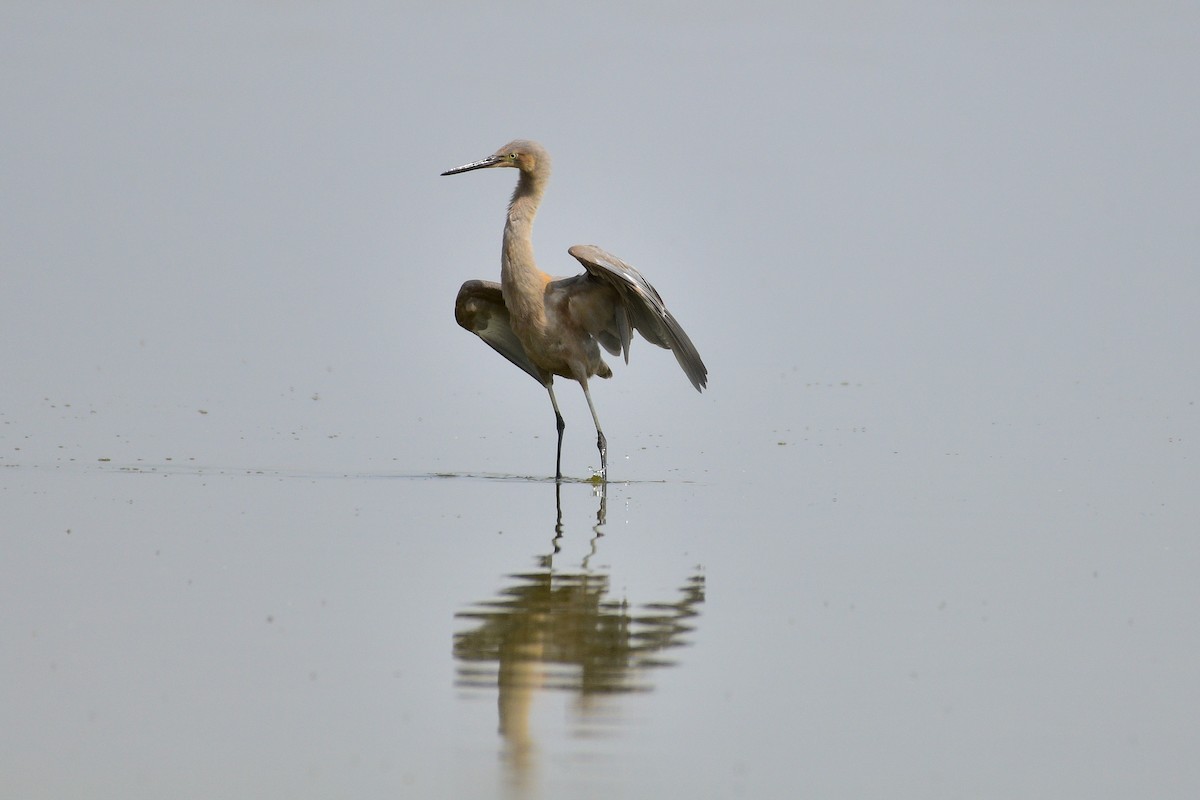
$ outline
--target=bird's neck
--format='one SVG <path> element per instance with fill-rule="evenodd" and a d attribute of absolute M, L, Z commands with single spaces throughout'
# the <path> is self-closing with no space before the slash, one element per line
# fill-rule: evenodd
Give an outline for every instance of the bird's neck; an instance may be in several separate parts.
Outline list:
<path fill-rule="evenodd" d="M 537 267 L 532 244 L 533 223 L 545 188 L 545 178 L 522 172 L 515 192 L 509 205 L 504 233 L 501 270 L 501 284 L 506 304 L 512 313 L 535 322 L 544 318 L 543 292 L 549 277 Z"/>

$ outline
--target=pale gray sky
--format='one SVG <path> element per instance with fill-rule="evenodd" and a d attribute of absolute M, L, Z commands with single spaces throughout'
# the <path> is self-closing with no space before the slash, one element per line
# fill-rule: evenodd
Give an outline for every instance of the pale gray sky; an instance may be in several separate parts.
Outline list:
<path fill-rule="evenodd" d="M 2 340 L 10 404 L 39 398 L 133 409 L 146 425 L 173 407 L 212 406 L 252 427 L 283 418 L 344 434 L 358 424 L 389 439 L 410 435 L 418 417 L 430 438 L 404 466 L 421 471 L 448 423 L 469 436 L 500 424 L 540 432 L 547 412 L 538 389 L 453 324 L 450 307 L 460 281 L 495 276 L 508 173 L 437 177 L 517 136 L 540 139 L 555 156 L 556 172 L 535 234 L 541 265 L 553 274 L 575 271 L 567 246 L 592 241 L 638 265 L 658 287 L 710 363 L 711 393 L 695 398 L 667 354 L 635 346 L 632 365 L 598 392 L 612 422 L 643 413 L 644 429 L 709 427 L 726 415 L 766 423 L 791 418 L 805 383 L 844 381 L 925 388 L 939 405 L 1011 392 L 1000 405 L 1020 406 L 1031 390 L 1100 396 L 1121 386 L 1198 388 L 1189 353 L 1196 331 L 1197 95 L 1187 76 L 1196 64 L 1197 17 L 1164 4 L 929 4 L 745 5 L 722 11 L 687 4 L 595 6 L 517 3 L 491 13 L 464 5 L 356 4 L 340 7 L 218 3 L 199 9 L 136 4 L 20 4 L 5 6 L 3 103 L 10 109 L 4 159 Z M 578 392 L 563 391 L 581 428 L 588 420 Z M 289 400 L 321 395 L 328 413 Z"/>

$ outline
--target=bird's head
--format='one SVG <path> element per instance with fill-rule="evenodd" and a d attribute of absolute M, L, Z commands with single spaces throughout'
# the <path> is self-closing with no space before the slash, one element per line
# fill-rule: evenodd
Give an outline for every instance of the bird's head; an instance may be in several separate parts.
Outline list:
<path fill-rule="evenodd" d="M 529 140 L 514 140 L 499 149 L 487 158 L 445 171 L 442 175 L 451 175 L 479 169 L 498 167 L 516 167 L 523 173 L 531 175 L 538 174 L 543 175 L 548 174 L 550 166 L 549 153 L 539 143 Z"/>

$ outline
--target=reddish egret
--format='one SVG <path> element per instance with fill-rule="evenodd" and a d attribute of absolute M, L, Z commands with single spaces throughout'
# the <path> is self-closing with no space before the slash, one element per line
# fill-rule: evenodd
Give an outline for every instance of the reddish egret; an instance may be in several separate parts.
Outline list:
<path fill-rule="evenodd" d="M 601 357 L 600 346 L 628 361 L 633 329 L 651 343 L 670 350 L 697 391 L 706 387 L 707 370 L 690 339 L 663 302 L 659 294 L 638 270 L 594 245 L 575 245 L 567 251 L 583 265 L 585 272 L 573 277 L 556 279 L 541 271 L 535 263 L 532 241 L 533 222 L 550 175 L 550 159 L 546 150 L 535 141 L 515 140 L 484 159 L 443 172 L 444 176 L 483 168 L 510 167 L 520 170 L 517 186 L 509 205 L 503 236 L 500 283 L 477 280 L 465 281 L 457 296 L 455 310 L 456 321 L 547 388 L 555 414 L 557 431 L 556 479 L 561 481 L 561 450 L 565 425 L 553 391 L 554 375 L 580 382 L 595 424 L 601 463 L 599 478 L 607 477 L 607 445 L 587 383 L 590 377 L 610 378 L 613 372 Z"/>

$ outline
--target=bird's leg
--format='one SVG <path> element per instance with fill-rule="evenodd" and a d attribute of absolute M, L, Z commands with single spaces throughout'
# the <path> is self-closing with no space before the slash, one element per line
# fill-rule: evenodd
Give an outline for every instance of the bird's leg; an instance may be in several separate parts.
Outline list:
<path fill-rule="evenodd" d="M 606 438 L 602 430 L 590 393 L 586 379 L 580 381 L 593 418 L 597 432 L 597 444 L 601 459 L 600 478 L 606 481 L 607 469 L 607 447 Z"/>
<path fill-rule="evenodd" d="M 561 414 L 553 389 L 552 382 L 546 384 L 546 385 L 554 411 L 556 419 L 557 437 L 556 476 L 556 481 L 562 481 L 561 464 L 561 458 L 563 438 L 563 433 L 565 429 L 565 423 Z"/>

